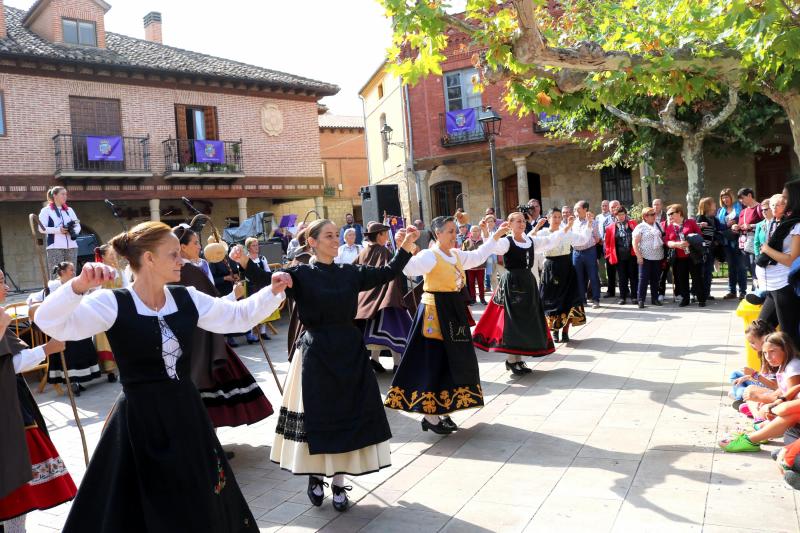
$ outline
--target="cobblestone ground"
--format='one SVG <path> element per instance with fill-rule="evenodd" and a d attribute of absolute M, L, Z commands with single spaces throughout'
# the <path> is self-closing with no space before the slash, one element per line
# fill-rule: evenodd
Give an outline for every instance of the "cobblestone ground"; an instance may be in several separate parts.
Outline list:
<path fill-rule="evenodd" d="M 694 306 L 681 311 L 673 304 L 641 311 L 634 306 L 604 305 L 599 311 L 588 310 L 589 324 L 572 332 L 573 341 L 550 356 L 532 360 L 533 374 L 515 379 L 504 368 L 501 356 L 478 353 L 487 406 L 453 416 L 462 430 L 445 438 L 422 432 L 417 417 L 387 410 L 392 429 L 392 468 L 350 480 L 355 506 L 342 516 L 333 509 L 328 498 L 320 508 L 312 507 L 305 494 L 307 479 L 281 471 L 268 460 L 276 415 L 255 426 L 219 430 L 220 441 L 237 454 L 231 465 L 262 531 L 562 531 L 665 531 L 669 532 L 798 531 L 798 493 L 785 486 L 767 447 L 759 454 L 725 454 L 714 442 L 746 421 L 729 407 L 727 374 L 744 364 L 742 322 L 734 313 L 735 303 L 718 300 L 704 310 Z M 78 483 L 84 471 L 82 450 L 67 400 L 48 389 L 38 399 L 56 445 Z M 121 386 L 98 380 L 78 400 L 91 451 L 96 446 L 104 419 Z M 277 409 L 281 398 L 261 352 L 256 346 L 237 349 Z M 59 531 L 70 508 L 68 504 L 28 516 L 29 532 Z M 267 344 L 282 380 L 288 368 L 284 320 L 277 325 L 282 334 Z M 389 388 L 389 373 L 379 377 L 383 392 Z M 720 299 L 723 287 L 717 283 L 714 293 Z"/>

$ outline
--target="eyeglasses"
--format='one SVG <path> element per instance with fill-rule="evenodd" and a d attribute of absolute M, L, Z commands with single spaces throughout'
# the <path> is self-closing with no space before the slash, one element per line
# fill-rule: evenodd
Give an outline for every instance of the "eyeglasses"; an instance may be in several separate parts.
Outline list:
<path fill-rule="evenodd" d="M 671 212 L 667 212 L 667 216 L 671 216 L 677 213 L 674 211 L 669 211 Z"/>

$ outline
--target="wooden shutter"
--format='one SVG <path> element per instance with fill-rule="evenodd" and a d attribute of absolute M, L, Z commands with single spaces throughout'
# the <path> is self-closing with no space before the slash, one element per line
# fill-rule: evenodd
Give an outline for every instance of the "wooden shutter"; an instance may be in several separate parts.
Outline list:
<path fill-rule="evenodd" d="M 219 140 L 219 134 L 217 122 L 216 111 L 216 107 L 203 107 L 205 125 L 206 133 L 206 140 Z"/>

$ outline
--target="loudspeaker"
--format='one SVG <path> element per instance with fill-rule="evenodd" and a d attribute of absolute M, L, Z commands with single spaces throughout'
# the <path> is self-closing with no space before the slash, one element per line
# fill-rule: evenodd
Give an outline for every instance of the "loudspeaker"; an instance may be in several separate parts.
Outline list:
<path fill-rule="evenodd" d="M 371 221 L 383 222 L 384 213 L 397 216 L 402 215 L 399 194 L 399 189 L 398 185 L 369 185 L 361 188 L 359 193 L 362 198 L 362 214 L 364 227 Z"/>

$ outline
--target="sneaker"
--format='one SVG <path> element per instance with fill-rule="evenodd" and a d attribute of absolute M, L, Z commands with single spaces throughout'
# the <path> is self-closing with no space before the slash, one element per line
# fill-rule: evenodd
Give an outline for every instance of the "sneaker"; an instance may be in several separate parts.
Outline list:
<path fill-rule="evenodd" d="M 660 294 L 659 293 L 658 300 L 657 298 L 658 304 L 656 305 L 663 305 L 664 299 L 664 295 Z"/>
<path fill-rule="evenodd" d="M 761 451 L 760 445 L 751 442 L 747 434 L 742 433 L 737 435 L 732 439 L 723 440 L 719 442 L 719 446 L 728 453 L 751 452 L 756 452 Z"/>
<path fill-rule="evenodd" d="M 595 309 L 596 309 L 600 308 L 600 304 L 599 301 L 594 301 L 592 304 L 592 308 Z"/>
<path fill-rule="evenodd" d="M 742 403 L 739 407 L 739 412 L 744 415 L 751 418 L 753 417 L 749 405 L 745 403 Z"/>
<path fill-rule="evenodd" d="M 752 305 L 762 305 L 766 299 L 765 297 L 753 292 L 754 293 L 749 293 L 745 296 L 745 300 Z"/>

